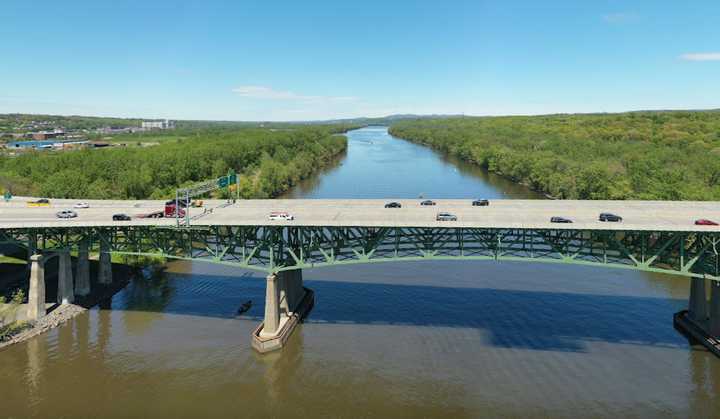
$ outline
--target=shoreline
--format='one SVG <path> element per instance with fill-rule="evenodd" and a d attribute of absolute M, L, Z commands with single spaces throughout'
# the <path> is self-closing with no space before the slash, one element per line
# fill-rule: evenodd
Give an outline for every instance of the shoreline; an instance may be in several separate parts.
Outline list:
<path fill-rule="evenodd" d="M 546 191 L 533 187 L 527 180 L 518 180 L 506 175 L 501 172 L 491 170 L 475 160 L 466 158 L 458 154 L 453 153 L 422 141 L 417 140 L 401 136 L 396 133 L 391 132 L 391 127 L 388 127 L 388 133 L 393 136 L 409 142 L 423 146 L 444 156 L 450 156 L 477 167 L 485 171 L 490 174 L 494 174 L 518 185 L 524 186 L 533 192 L 540 194 L 545 198 L 551 200 L 557 200 L 561 198 L 553 196 Z"/>
<path fill-rule="evenodd" d="M 81 314 L 86 312 L 94 307 L 111 298 L 126 287 L 135 275 L 133 267 L 129 265 L 113 265 L 113 277 L 123 279 L 117 279 L 112 283 L 108 285 L 100 285 L 93 281 L 92 283 L 93 287 L 92 291 L 89 295 L 81 297 L 76 297 L 76 302 L 69 304 L 56 304 L 50 307 L 46 315 L 35 323 L 23 328 L 17 333 L 5 340 L 0 342 L 0 353 L 5 349 L 15 344 L 21 343 L 54 329 L 66 323 Z"/>

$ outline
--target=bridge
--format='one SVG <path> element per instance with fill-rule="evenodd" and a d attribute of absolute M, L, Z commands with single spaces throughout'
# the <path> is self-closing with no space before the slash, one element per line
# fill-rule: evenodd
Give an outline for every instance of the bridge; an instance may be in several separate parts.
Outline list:
<path fill-rule="evenodd" d="M 384 208 L 385 200 L 273 200 L 205 201 L 205 208 L 190 208 L 189 225 L 174 218 L 141 218 L 146 214 L 164 209 L 164 201 L 87 201 L 91 208 L 77 209 L 78 218 L 60 219 L 55 215 L 58 210 L 71 208 L 76 200 L 55 200 L 47 207 L 29 207 L 23 198 L 0 204 L 0 244 L 19 246 L 28 250 L 31 269 L 29 317 L 35 319 L 45 314 L 43 264 L 48 257 L 60 257 L 58 302 L 71 302 L 75 296 L 89 293 L 89 254 L 99 254 L 99 284 L 111 283 L 110 254 L 140 255 L 221 263 L 267 273 L 267 290 L 264 321 L 253 334 L 253 347 L 262 352 L 280 348 L 297 324 L 313 305 L 313 292 L 302 285 L 302 270 L 326 266 L 399 261 L 451 260 L 523 261 L 573 264 L 673 274 L 688 277 L 690 284 L 689 313 L 680 319 L 698 327 L 706 336 L 720 336 L 720 226 L 695 225 L 695 219 L 720 220 L 720 206 L 711 202 L 523 200 L 494 200 L 486 207 L 471 206 L 471 200 L 437 200 L 435 206 L 421 206 L 419 199 L 399 199 L 402 208 Z M 271 211 L 288 211 L 295 220 L 272 221 L 267 218 Z M 611 212 L 624 217 L 620 223 L 598 221 L 599 212 Z M 436 221 L 437 212 L 456 214 L 458 221 Z M 567 225 L 549 222 L 553 215 L 572 219 Z M 112 214 L 130 214 L 131 221 L 113 221 Z M 73 275 L 71 254 L 77 256 L 77 266 Z M 709 304 L 707 292 L 708 281 L 711 288 Z"/>

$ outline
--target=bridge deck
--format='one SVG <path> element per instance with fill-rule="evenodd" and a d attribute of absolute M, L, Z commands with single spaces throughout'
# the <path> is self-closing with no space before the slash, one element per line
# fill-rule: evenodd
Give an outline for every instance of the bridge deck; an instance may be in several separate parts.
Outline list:
<path fill-rule="evenodd" d="M 720 204 L 716 202 L 626 201 L 528 200 L 492 200 L 489 207 L 473 207 L 470 200 L 435 200 L 436 206 L 419 206 L 420 199 L 400 199 L 395 201 L 402 203 L 401 209 L 385 209 L 384 204 L 389 200 L 243 200 L 225 207 L 218 208 L 224 201 L 205 200 L 206 208 L 213 208 L 212 212 L 192 220 L 192 225 L 285 225 L 308 226 L 425 227 L 512 228 L 545 229 L 665 231 L 720 231 L 720 226 L 694 226 L 695 219 L 705 218 L 720 222 Z M 134 225 L 175 225 L 175 219 L 151 219 L 135 218 L 139 215 L 162 210 L 165 201 L 111 201 L 89 200 L 90 209 L 77 209 L 78 217 L 73 219 L 58 219 L 55 215 L 58 210 L 69 209 L 79 200 L 52 199 L 50 207 L 27 207 L 27 199 L 16 198 L 8 203 L 0 203 L 0 228 L 63 227 Z M 295 217 L 295 221 L 268 221 L 270 211 L 288 211 Z M 623 223 L 598 222 L 599 212 L 612 212 L 623 217 Z M 458 221 L 437 222 L 434 218 L 439 211 L 450 212 L 458 217 Z M 549 223 L 552 216 L 560 216 L 572 219 L 572 224 Z M 132 221 L 112 221 L 112 214 L 124 213 L 133 217 Z M 203 208 L 191 208 L 191 216 L 203 215 Z"/>

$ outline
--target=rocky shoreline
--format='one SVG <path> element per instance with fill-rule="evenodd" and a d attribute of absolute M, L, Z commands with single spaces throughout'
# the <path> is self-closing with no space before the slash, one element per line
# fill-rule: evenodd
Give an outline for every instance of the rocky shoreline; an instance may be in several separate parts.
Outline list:
<path fill-rule="evenodd" d="M 6 347 L 29 339 L 52 329 L 64 323 L 78 315 L 88 310 L 88 309 L 82 306 L 74 304 L 64 304 L 59 306 L 29 327 L 14 335 L 7 340 L 0 342 L 0 350 Z"/>
<path fill-rule="evenodd" d="M 92 281 L 93 291 L 88 296 L 80 297 L 76 297 L 75 304 L 58 304 L 49 309 L 47 315 L 23 330 L 4 341 L 0 341 L 0 351 L 10 346 L 30 339 L 55 328 L 63 324 L 102 302 L 110 299 L 117 293 L 127 286 L 134 274 L 134 270 L 131 266 L 125 265 L 113 265 L 113 274 L 114 278 L 124 278 L 122 279 L 115 279 L 113 283 L 108 285 L 102 285 Z"/>

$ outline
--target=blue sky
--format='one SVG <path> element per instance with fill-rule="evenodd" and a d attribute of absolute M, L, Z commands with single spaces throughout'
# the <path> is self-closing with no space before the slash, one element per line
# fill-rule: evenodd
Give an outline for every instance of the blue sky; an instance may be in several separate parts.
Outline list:
<path fill-rule="evenodd" d="M 617 111 L 651 109 L 720 108 L 720 0 L 571 0 L 563 1 L 518 0 L 456 1 L 452 0 L 270 1 L 3 0 L 0 9 L 0 113 L 13 112 L 237 120 L 299 120 L 382 115 L 397 113 L 444 113 L 482 115 Z"/>

